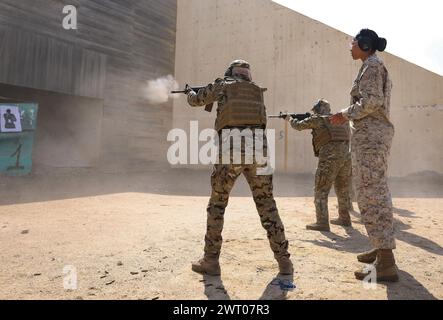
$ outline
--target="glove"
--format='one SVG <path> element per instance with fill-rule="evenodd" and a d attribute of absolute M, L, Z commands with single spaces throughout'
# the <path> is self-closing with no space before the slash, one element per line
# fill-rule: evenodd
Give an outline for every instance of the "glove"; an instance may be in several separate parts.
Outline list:
<path fill-rule="evenodd" d="M 341 125 L 349 121 L 348 120 L 342 113 L 338 113 L 329 117 L 330 123 L 333 125 Z"/>
<path fill-rule="evenodd" d="M 185 88 L 184 90 L 186 95 L 187 95 L 194 90 L 187 84 L 186 83 Z"/>

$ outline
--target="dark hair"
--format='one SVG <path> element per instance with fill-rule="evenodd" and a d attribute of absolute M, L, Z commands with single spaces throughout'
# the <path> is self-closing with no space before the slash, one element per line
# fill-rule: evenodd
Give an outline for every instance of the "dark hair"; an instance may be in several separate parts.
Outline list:
<path fill-rule="evenodd" d="M 387 40 L 384 38 L 380 38 L 375 31 L 368 29 L 362 29 L 359 33 L 355 38 L 358 42 L 359 47 L 364 51 L 374 51 L 379 50 L 377 51 L 383 52 L 386 48 L 387 44 Z"/>

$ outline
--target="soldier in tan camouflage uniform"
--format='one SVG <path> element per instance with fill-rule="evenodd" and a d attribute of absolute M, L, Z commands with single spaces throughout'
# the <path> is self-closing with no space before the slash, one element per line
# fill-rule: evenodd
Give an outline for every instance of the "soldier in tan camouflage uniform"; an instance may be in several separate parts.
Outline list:
<path fill-rule="evenodd" d="M 255 160 L 251 164 L 241 163 L 233 163 L 231 154 L 230 163 L 223 163 L 220 158 L 219 164 L 215 164 L 211 178 L 212 193 L 207 208 L 207 230 L 205 238 L 204 257 L 197 262 L 192 264 L 192 271 L 214 275 L 220 275 L 219 257 L 222 245 L 222 232 L 224 221 L 225 209 L 228 203 L 229 195 L 237 178 L 243 173 L 250 187 L 262 225 L 266 231 L 271 248 L 278 263 L 281 274 L 293 274 L 293 268 L 288 249 L 288 242 L 285 236 L 284 227 L 279 215 L 273 195 L 273 188 L 272 175 L 257 175 L 257 170 L 259 166 Z M 223 129 L 237 129 L 241 130 L 247 128 L 253 131 L 257 129 L 263 130 L 266 126 L 266 113 L 263 98 L 264 89 L 262 89 L 252 82 L 249 64 L 243 60 L 237 60 L 232 62 L 223 79 L 217 79 L 211 84 L 197 92 L 190 90 L 188 94 L 188 103 L 192 106 L 209 106 L 208 112 L 216 101 L 218 105 L 215 127 L 218 133 Z M 266 150 L 266 138 L 263 143 Z M 243 146 L 242 151 L 243 156 L 245 151 Z"/>
<path fill-rule="evenodd" d="M 390 111 L 390 99 L 392 86 L 388 72 L 382 60 L 375 54 L 376 50 L 383 51 L 386 47 L 386 39 L 380 38 L 373 30 L 363 29 L 353 40 L 351 50 L 352 55 L 355 60 L 360 59 L 363 63 L 351 90 L 351 105 L 340 113 L 331 117 L 331 123 L 340 124 L 350 120 L 353 128 L 351 146 L 355 178 L 358 205 L 371 243 L 374 249 L 357 257 L 360 262 L 374 263 L 378 281 L 398 281 L 398 274 L 393 252 L 396 247 L 394 235 L 393 210 L 391 196 L 387 181 L 388 158 L 394 133 L 394 127 L 389 119 Z M 356 279 L 364 280 L 371 272 L 364 269 L 355 273 Z"/>
<path fill-rule="evenodd" d="M 305 226 L 308 230 L 325 231 L 330 231 L 328 207 L 328 196 L 333 184 L 337 195 L 339 207 L 339 219 L 330 220 L 332 224 L 344 226 L 351 226 L 351 221 L 349 213 L 349 207 L 350 199 L 349 190 L 349 185 L 351 173 L 351 156 L 349 150 L 349 125 L 345 124 L 341 126 L 332 126 L 329 122 L 329 117 L 331 113 L 330 105 L 327 100 L 321 99 L 315 105 L 312 110 L 314 115 L 304 120 L 300 121 L 296 119 L 287 119 L 295 130 L 312 130 L 314 153 L 319 160 L 315 177 L 315 193 L 316 223 Z"/>

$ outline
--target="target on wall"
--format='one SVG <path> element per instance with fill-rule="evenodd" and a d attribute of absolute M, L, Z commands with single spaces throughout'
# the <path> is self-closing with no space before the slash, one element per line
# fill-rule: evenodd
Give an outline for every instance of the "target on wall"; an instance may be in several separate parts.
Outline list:
<path fill-rule="evenodd" d="M 16 106 L 12 106 L 2 105 L 4 106 L 0 106 L 0 131 L 3 132 L 21 132 L 22 130 L 20 112 L 18 107 Z"/>

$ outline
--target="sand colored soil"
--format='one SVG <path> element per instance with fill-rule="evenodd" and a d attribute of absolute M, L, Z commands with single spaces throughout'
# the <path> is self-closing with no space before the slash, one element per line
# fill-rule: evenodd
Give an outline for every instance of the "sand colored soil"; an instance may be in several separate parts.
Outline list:
<path fill-rule="evenodd" d="M 404 187 L 409 183 L 407 179 L 393 182 L 396 227 L 398 240 L 396 253 L 402 281 L 394 284 L 378 284 L 376 288 L 365 288 L 362 283 L 354 279 L 353 271 L 360 266 L 356 259 L 356 254 L 369 248 L 368 240 L 358 212 L 353 213 L 353 228 L 332 227 L 331 231 L 322 233 L 305 230 L 305 225 L 313 221 L 314 213 L 311 178 L 282 176 L 275 179 L 277 202 L 290 244 L 290 250 L 296 271 L 293 281 L 298 288 L 289 292 L 282 290 L 275 280 L 277 268 L 253 203 L 243 179 L 236 186 L 226 214 L 223 249 L 221 259 L 222 277 L 207 277 L 191 272 L 190 263 L 199 258 L 202 252 L 206 218 L 205 210 L 208 199 L 208 172 L 191 173 L 186 171 L 151 173 L 111 174 L 107 173 L 73 172 L 49 175 L 41 174 L 23 178 L 0 178 L 0 299 L 294 299 L 443 299 L 443 196 L 436 191 L 437 181 L 412 190 Z M 69 276 L 63 273 L 65 266 L 73 266 L 77 272 L 77 290 L 67 290 L 63 287 Z M 332 217 L 337 216 L 336 199 L 333 195 L 330 199 L 330 212 Z"/>

